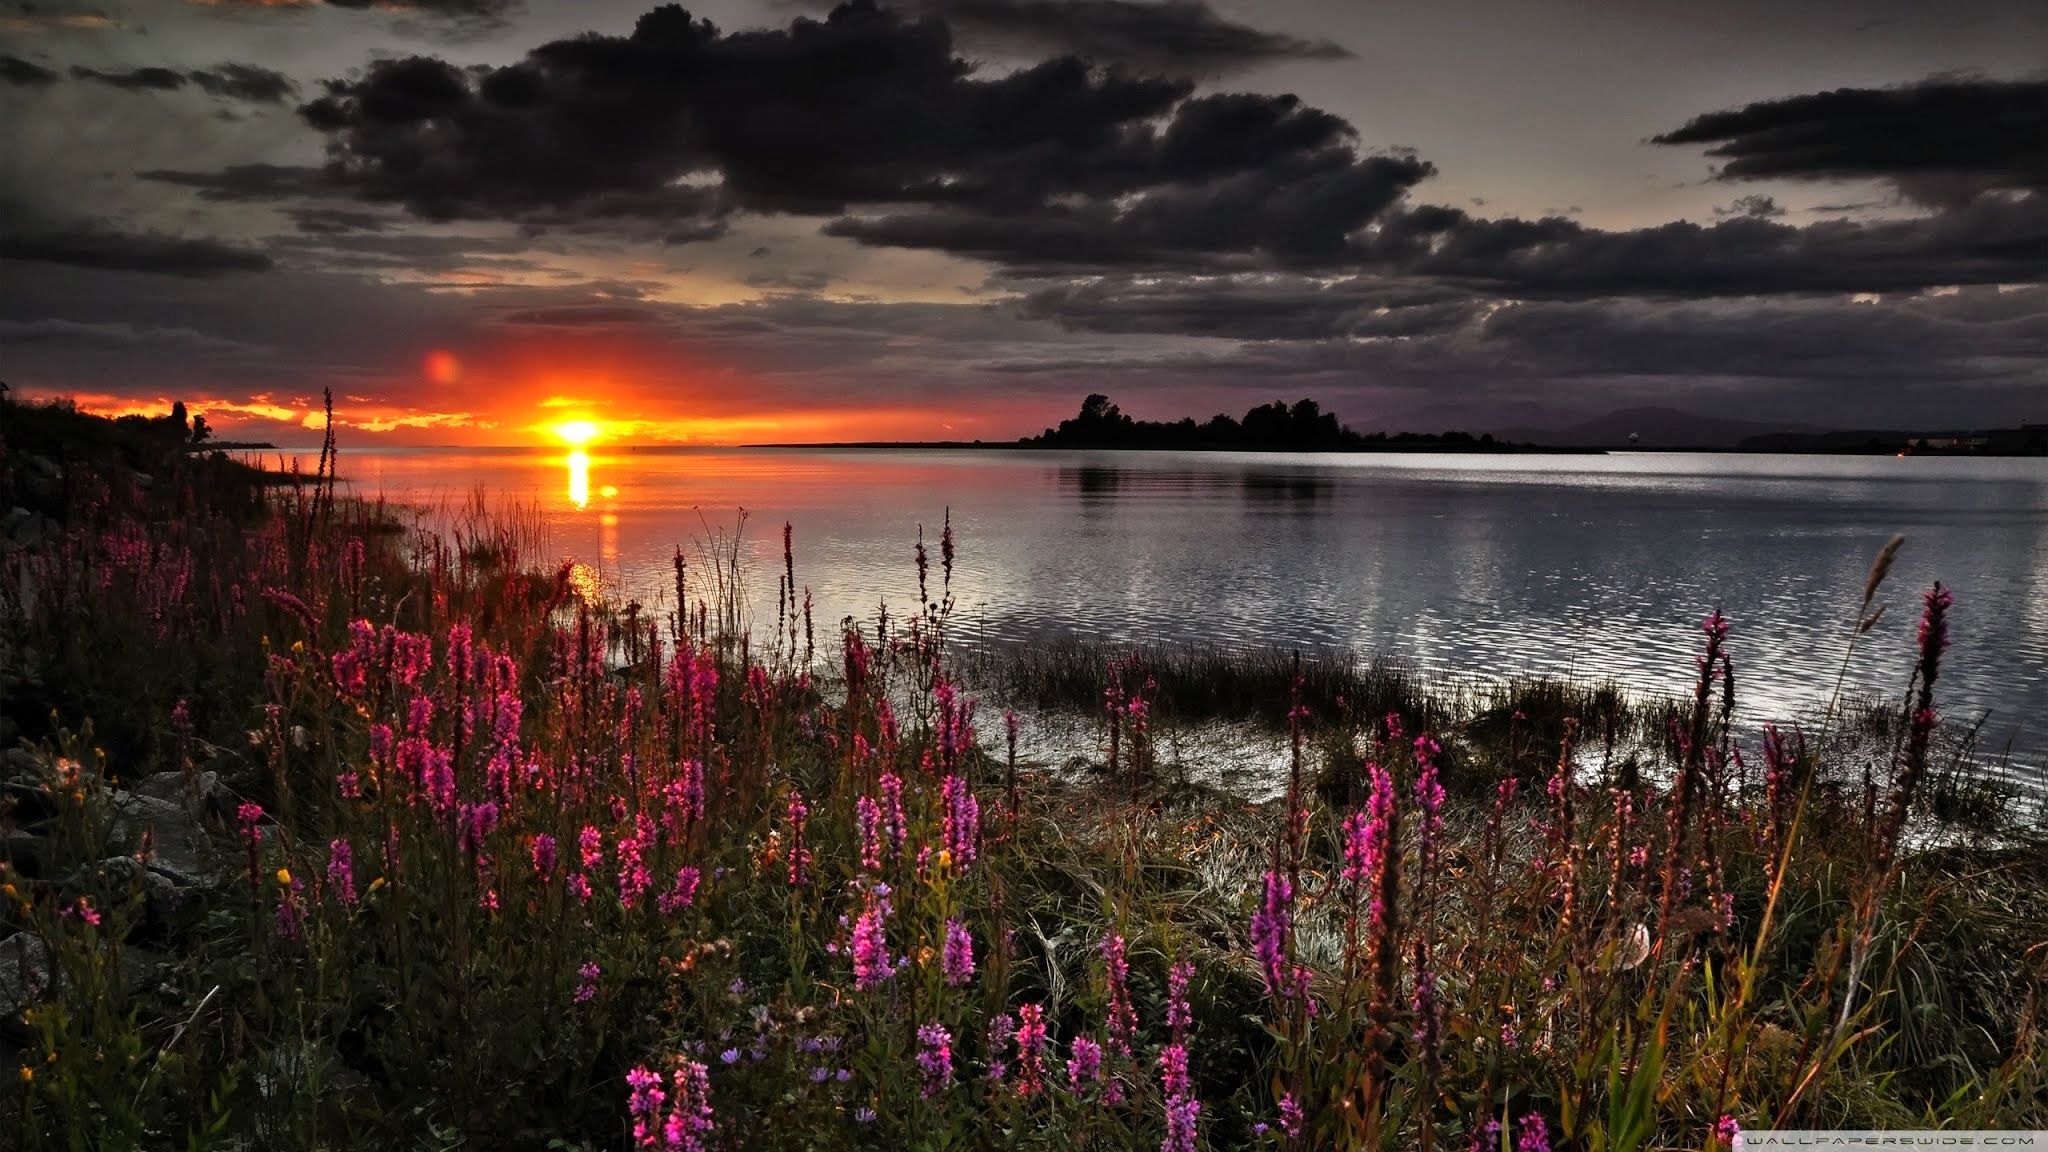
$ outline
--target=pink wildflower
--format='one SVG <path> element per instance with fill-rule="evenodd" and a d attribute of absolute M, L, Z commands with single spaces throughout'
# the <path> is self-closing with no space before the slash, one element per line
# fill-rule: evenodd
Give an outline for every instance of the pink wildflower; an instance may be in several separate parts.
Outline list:
<path fill-rule="evenodd" d="M 1017 1091 L 1020 1096 L 1032 1096 L 1044 1086 L 1044 1050 L 1046 1042 L 1046 1028 L 1043 1018 L 1043 1006 L 1036 1003 L 1027 1003 L 1019 1007 L 1019 1020 L 1015 1036 L 1018 1058 L 1018 1074 Z"/>
<path fill-rule="evenodd" d="M 945 937 L 942 953 L 942 972 L 947 985 L 955 987 L 964 986 L 973 980 L 975 972 L 975 962 L 972 937 L 966 926 L 957 919 L 949 919 L 946 924 Z"/>
<path fill-rule="evenodd" d="M 1100 1045 L 1091 1038 L 1084 1036 L 1076 1036 L 1071 1043 L 1071 1055 L 1067 1063 L 1067 1069 L 1070 1086 L 1078 1093 L 1089 1083 L 1097 1082 L 1101 1079 L 1102 1050 Z"/>
<path fill-rule="evenodd" d="M 917 1034 L 919 1045 L 916 1061 L 923 1078 L 923 1094 L 927 1099 L 945 1089 L 951 1082 L 953 1074 L 952 1034 L 935 1020 L 920 1027 Z"/>
<path fill-rule="evenodd" d="M 338 837 L 330 842 L 330 857 L 327 868 L 327 877 L 331 891 L 343 906 L 352 907 L 359 902 L 353 867 L 352 846 L 348 840 Z"/>

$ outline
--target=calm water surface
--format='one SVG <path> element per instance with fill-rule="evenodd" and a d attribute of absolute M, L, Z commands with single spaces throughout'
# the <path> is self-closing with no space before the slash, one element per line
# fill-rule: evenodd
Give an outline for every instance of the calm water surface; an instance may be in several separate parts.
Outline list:
<path fill-rule="evenodd" d="M 1826 702 L 1843 654 L 1845 630 L 1873 555 L 1895 531 L 1909 537 L 1883 597 L 1894 607 L 1862 647 L 1848 675 L 1853 688 L 1890 694 L 1904 690 L 1920 591 L 1937 578 L 1955 588 L 1954 645 L 1942 682 L 1951 719 L 1991 712 L 1985 733 L 2025 764 L 2040 765 L 2048 694 L 2048 461 L 1647 453 L 1533 457 L 856 450 L 597 450 L 580 462 L 557 452 L 406 450 L 344 455 L 344 473 L 363 494 L 452 507 L 481 488 L 544 511 L 550 560 L 575 559 L 624 594 L 667 603 L 673 550 L 747 510 L 755 608 L 772 616 L 782 522 L 794 524 L 798 580 L 815 593 L 819 626 L 915 601 L 914 544 L 921 524 L 933 545 L 949 507 L 960 549 L 955 594 L 968 626 L 1000 641 L 1064 634 L 1120 641 L 1186 641 L 1347 649 L 1398 656 L 1432 672 L 1499 676 L 1543 672 L 1613 679 L 1643 691 L 1682 691 L 1691 675 L 1700 618 L 1717 605 L 1731 617 L 1738 686 L 1751 714 L 1786 715 Z"/>

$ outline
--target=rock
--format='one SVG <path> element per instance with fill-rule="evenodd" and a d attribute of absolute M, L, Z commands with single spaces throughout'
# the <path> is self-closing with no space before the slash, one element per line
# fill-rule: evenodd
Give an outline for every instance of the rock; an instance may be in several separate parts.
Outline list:
<path fill-rule="evenodd" d="M 91 867 L 78 869 L 65 879 L 60 889 L 60 900 L 71 901 L 95 891 L 125 895 L 140 886 L 145 925 L 161 929 L 174 929 L 180 912 L 187 904 L 186 892 L 167 876 L 147 868 L 133 857 L 119 856 L 106 859 Z"/>
<path fill-rule="evenodd" d="M 5 534 L 5 539 L 12 544 L 25 548 L 30 548 L 41 542 L 45 535 L 45 520 L 31 513 L 27 518 L 13 525 Z"/>
<path fill-rule="evenodd" d="M 47 948 L 41 938 L 23 931 L 0 941 L 0 1021 L 11 1019 L 32 1004 L 48 998 L 53 990 L 53 979 Z M 125 947 L 120 950 L 118 969 L 122 988 L 131 997 L 152 985 L 164 960 L 159 954 L 141 948 Z M 61 971 L 54 979 L 61 981 Z"/>
<path fill-rule="evenodd" d="M 4 838 L 4 848 L 0 848 L 0 858 L 8 862 L 20 875 L 29 879 L 44 879 L 51 862 L 49 858 L 49 845 L 45 838 L 19 828 L 7 831 Z"/>
<path fill-rule="evenodd" d="M 41 939 L 23 931 L 0 941 L 0 1017 L 13 1017 L 29 1005 L 42 999 L 49 993 L 51 977 L 46 948 Z"/>
<path fill-rule="evenodd" d="M 154 774 L 136 783 L 131 791 L 138 795 L 181 804 L 188 800 L 186 780 L 181 772 L 169 771 Z M 227 810 L 226 800 L 227 795 L 221 784 L 218 773 L 209 770 L 200 772 L 195 776 L 189 799 L 197 800 L 200 814 L 219 813 Z"/>
<path fill-rule="evenodd" d="M 231 875 L 204 829 L 183 804 L 126 791 L 114 793 L 112 837 L 117 844 L 139 850 L 143 845 L 145 832 L 149 834 L 152 853 L 147 867 L 183 887 L 214 887 Z"/>

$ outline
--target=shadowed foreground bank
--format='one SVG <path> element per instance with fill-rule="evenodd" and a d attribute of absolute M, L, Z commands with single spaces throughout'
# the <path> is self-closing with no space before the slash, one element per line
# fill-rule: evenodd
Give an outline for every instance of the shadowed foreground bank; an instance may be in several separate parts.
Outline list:
<path fill-rule="evenodd" d="M 569 576 L 523 566 L 519 534 L 481 519 L 449 539 L 395 532 L 384 509 L 338 501 L 320 484 L 270 491 L 167 454 L 141 480 L 79 456 L 62 465 L 11 440 L 0 460 L 0 500 L 32 512 L 39 530 L 0 553 L 0 687 L 6 702 L 7 871 L 0 915 L 0 1106 L 31 1147 L 1056 1147 L 1709 1148 L 1739 1125 L 2048 1127 L 2048 1083 L 2036 1051 L 2048 916 L 2048 850 L 1951 762 L 1938 718 L 1946 593 L 1928 591 L 1908 704 L 1878 759 L 1846 757 L 1837 730 L 1734 731 L 1729 663 L 1768 659 L 1717 615 L 1701 633 L 1697 693 L 1666 709 L 1563 686 L 1502 709 L 1306 679 L 1275 701 L 1295 749 L 1283 798 L 1260 806 L 1172 779 L 1156 741 L 1160 714 L 1201 704 L 1200 677 L 1128 658 L 1086 672 L 1023 660 L 1009 690 L 1088 681 L 1102 749 L 1090 783 L 1015 762 L 1012 722 L 964 697 L 949 636 L 952 537 L 920 563 L 921 601 L 844 631 L 807 619 L 795 558 L 785 561 L 774 636 L 736 636 L 732 561 L 713 546 L 678 561 L 673 611 L 595 602 Z M 1934 816 L 1939 781 L 1971 798 L 1968 827 Z"/>

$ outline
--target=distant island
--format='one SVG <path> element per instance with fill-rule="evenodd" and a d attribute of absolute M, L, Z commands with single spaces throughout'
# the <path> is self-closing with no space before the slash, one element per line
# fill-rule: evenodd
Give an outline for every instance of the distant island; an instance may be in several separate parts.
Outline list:
<path fill-rule="evenodd" d="M 1077 415 L 1035 437 L 1020 438 L 1018 446 L 1027 448 L 1228 451 L 1351 452 L 1463 452 L 1496 453 L 1577 451 L 1506 442 L 1488 433 L 1449 431 L 1439 434 L 1358 432 L 1342 423 L 1315 400 L 1304 398 L 1291 405 L 1278 401 L 1249 409 L 1241 420 L 1220 413 L 1199 424 L 1191 417 L 1171 422 L 1142 421 L 1125 414 L 1104 394 L 1087 395 Z"/>
<path fill-rule="evenodd" d="M 2024 424 L 2015 428 L 1929 432 L 1850 430 L 1810 433 L 1774 433 L 1745 438 L 1736 446 L 1739 451 L 1780 453 L 1975 456 L 2048 456 L 2048 424 Z"/>

